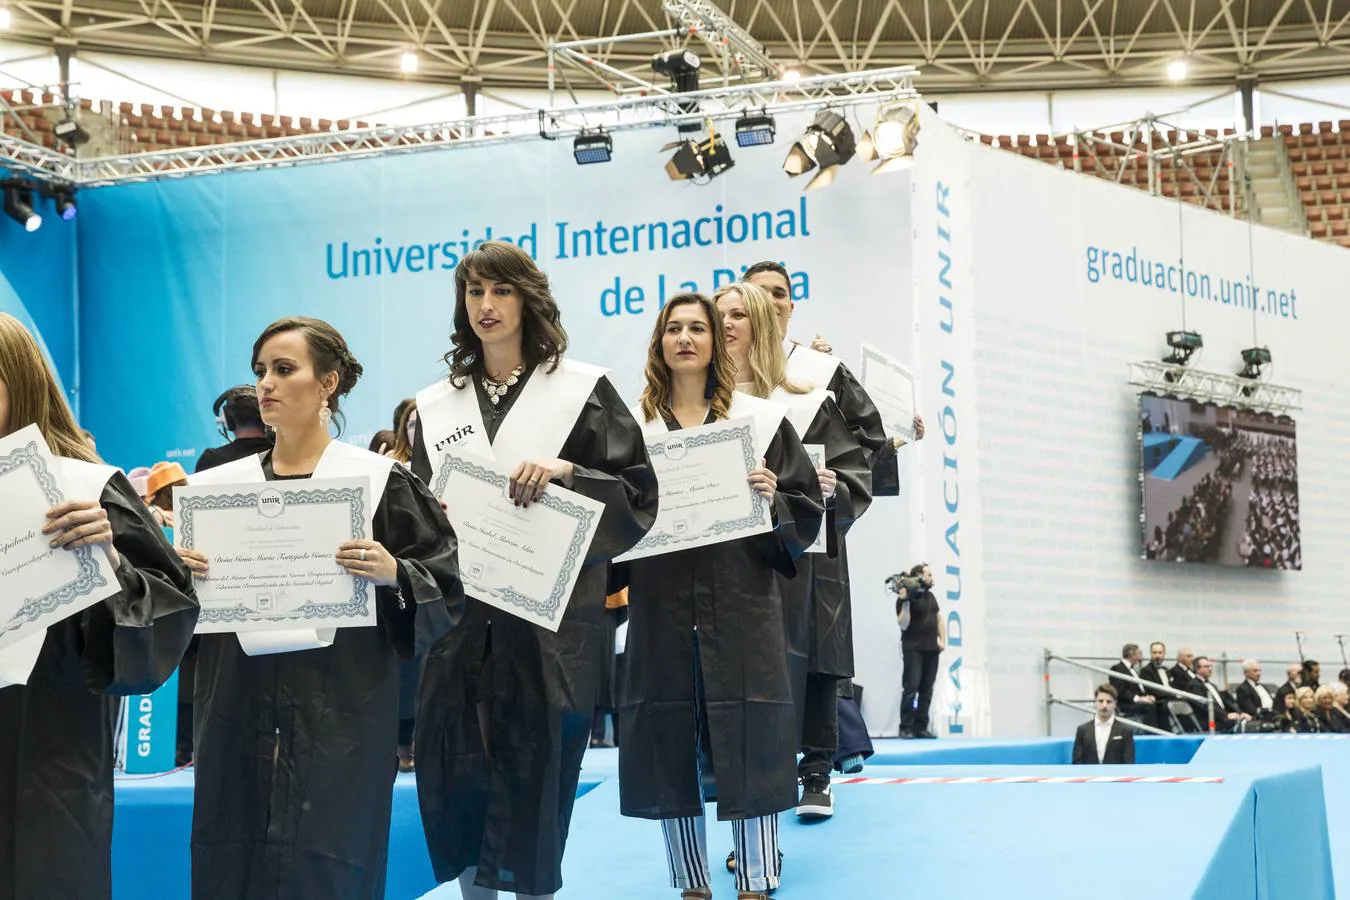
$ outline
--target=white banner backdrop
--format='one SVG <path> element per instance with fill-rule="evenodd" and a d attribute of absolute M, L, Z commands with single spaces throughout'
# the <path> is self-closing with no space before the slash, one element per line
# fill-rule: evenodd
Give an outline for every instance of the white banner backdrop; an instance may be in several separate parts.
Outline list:
<path fill-rule="evenodd" d="M 1059 708 L 1047 719 L 1042 669 L 1044 652 L 1111 657 L 1126 643 L 1167 642 L 1169 659 L 1182 644 L 1200 654 L 1266 658 L 1266 681 L 1282 681 L 1282 661 L 1297 657 L 1293 631 L 1308 632 L 1307 652 L 1332 674 L 1341 667 L 1332 633 L 1350 631 L 1345 585 L 1350 582 L 1350 472 L 1344 462 L 1350 439 L 1350 369 L 1344 363 L 1350 316 L 1343 294 L 1350 279 L 1350 252 L 1286 234 L 969 143 L 971 217 L 966 233 L 953 221 L 953 250 L 967 234 L 976 246 L 974 304 L 979 470 L 972 475 L 967 451 L 960 456 L 961 508 L 968 512 L 970 479 L 979 478 L 992 732 L 1000 736 L 1067 733 L 1084 715 Z M 1243 347 L 1270 346 L 1273 381 L 1303 389 L 1304 409 L 1297 413 L 1304 571 L 1276 572 L 1144 561 L 1140 557 L 1140 500 L 1137 390 L 1127 384 L 1126 363 L 1165 355 L 1164 333 L 1184 327 L 1202 333 L 1206 347 L 1191 366 L 1230 374 L 1238 371 Z M 924 369 L 929 405 L 948 399 L 935 396 L 931 353 L 960 334 L 960 307 L 954 309 L 958 328 L 946 335 L 925 324 Z M 1058 666 L 1054 682 L 1057 696 L 1085 699 L 1098 679 Z M 941 489 L 936 440 L 925 455 L 927 491 Z M 961 516 L 963 576 L 969 572 L 967 519 Z M 957 405 L 961 449 L 973 436 Z M 931 304 L 921 280 L 920 318 L 927 324 Z M 916 267 L 921 279 L 933 253 L 920 247 Z M 958 372 L 953 380 L 959 401 L 966 386 Z M 941 516 L 943 507 L 930 498 L 928 513 Z"/>

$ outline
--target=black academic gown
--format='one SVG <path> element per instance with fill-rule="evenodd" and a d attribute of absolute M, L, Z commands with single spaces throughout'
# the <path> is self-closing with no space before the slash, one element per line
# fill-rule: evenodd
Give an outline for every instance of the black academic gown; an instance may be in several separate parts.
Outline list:
<path fill-rule="evenodd" d="M 791 578 L 779 575 L 787 629 L 789 665 L 800 730 L 807 672 L 851 679 L 854 672 L 851 605 L 844 534 L 871 503 L 871 477 L 865 454 L 833 400 L 826 397 L 801 439 L 803 443 L 824 445 L 826 466 L 837 474 L 836 494 L 826 505 L 827 553 L 807 553 L 797 560 L 797 574 Z"/>
<path fill-rule="evenodd" d="M 463 623 L 429 652 L 424 667 L 417 721 L 417 781 L 423 822 L 436 878 L 445 883 L 475 865 L 477 885 L 538 896 L 561 888 L 561 864 L 581 767 L 613 645 L 604 620 L 608 561 L 638 543 L 654 522 L 658 499 L 657 484 L 639 427 L 606 377 L 597 380 L 558 456 L 574 465 L 572 490 L 604 503 L 606 508 L 556 634 L 470 598 Z M 533 370 L 494 409 L 474 378 L 473 382 L 489 440 L 493 440 Z M 431 469 L 420 427 L 414 452 L 413 470 L 430 480 Z M 488 703 L 491 756 L 486 756 L 476 708 L 480 700 Z"/>
<path fill-rule="evenodd" d="M 826 384 L 810 384 L 814 387 L 824 388 L 832 393 L 839 410 L 866 456 L 869 467 L 874 471 L 872 496 L 898 496 L 898 482 L 896 454 L 889 441 L 879 412 L 859 381 L 843 363 L 839 361 Z M 800 344 L 792 343 L 786 349 L 788 360 L 788 378 L 800 381 L 791 357 L 797 354 L 817 354 L 811 348 Z"/>
<path fill-rule="evenodd" d="M 249 657 L 234 634 L 202 634 L 196 685 L 196 790 L 192 834 L 192 896 L 197 900 L 379 900 L 385 896 L 385 878 L 398 727 L 399 663 L 450 629 L 464 609 L 454 533 L 438 503 L 416 477 L 394 463 L 374 516 L 372 535 L 398 561 L 402 604 L 388 588 L 376 589 L 377 627 L 339 629 L 331 647 Z M 269 482 L 276 477 L 265 460 L 264 473 Z"/>
<path fill-rule="evenodd" d="M 117 473 L 106 485 L 99 500 L 108 514 L 121 564 L 115 572 L 121 592 L 49 628 L 43 648 L 27 684 L 0 689 L 0 900 L 108 900 L 111 896 L 111 848 L 113 809 L 113 713 L 107 695 L 150 694 L 172 674 L 192 634 L 199 613 L 190 576 L 124 475 Z"/>
<path fill-rule="evenodd" d="M 716 775 L 718 819 L 744 819 L 777 813 L 795 806 L 797 732 L 786 658 L 783 606 L 776 574 L 794 575 L 801 555 L 815 538 L 824 514 L 816 472 L 790 423 L 784 418 L 765 452 L 766 467 L 778 477 L 773 509 L 776 530 L 766 534 L 640 559 L 615 567 L 616 580 L 629 586 L 629 627 L 619 721 L 621 813 L 626 816 L 655 819 L 696 816 L 703 812 L 695 721 L 702 721 L 702 745 Z M 696 628 L 705 704 L 696 712 L 694 650 Z"/>

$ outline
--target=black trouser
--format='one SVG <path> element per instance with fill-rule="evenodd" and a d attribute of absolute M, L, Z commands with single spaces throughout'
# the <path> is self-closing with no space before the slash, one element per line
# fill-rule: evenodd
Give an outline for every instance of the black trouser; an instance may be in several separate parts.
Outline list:
<path fill-rule="evenodd" d="M 817 776 L 828 776 L 833 766 L 833 758 L 838 746 L 837 680 L 835 676 L 818 673 L 807 673 L 801 739 L 802 756 L 798 769 L 800 777 Z"/>
<path fill-rule="evenodd" d="M 929 712 L 933 690 L 939 666 L 940 650 L 926 651 L 903 649 L 903 692 L 900 727 L 902 731 L 920 731 L 929 728 Z"/>

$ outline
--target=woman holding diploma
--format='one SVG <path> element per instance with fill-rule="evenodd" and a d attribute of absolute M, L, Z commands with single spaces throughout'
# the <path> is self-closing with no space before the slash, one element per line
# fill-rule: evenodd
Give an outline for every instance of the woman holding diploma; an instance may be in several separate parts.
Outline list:
<path fill-rule="evenodd" d="M 67 501 L 48 511 L 46 527 L 28 543 L 65 553 L 88 547 L 107 558 L 119 591 L 37 634 L 0 650 L 0 900 L 49 900 L 53 898 L 110 899 L 113 802 L 112 724 L 107 695 L 149 694 L 173 673 L 191 637 L 198 611 L 190 578 L 125 476 L 101 463 L 80 431 L 34 338 L 15 318 L 0 313 L 0 438 L 35 424 L 59 466 Z M 0 516 L 16 514 L 18 510 L 4 509 Z"/>
<path fill-rule="evenodd" d="M 606 563 L 638 542 L 650 528 L 656 515 L 657 488 L 640 430 L 602 370 L 563 359 L 567 341 L 547 278 L 528 254 L 508 243 L 488 242 L 462 259 L 455 272 L 456 298 L 449 377 L 417 394 L 419 429 L 412 468 L 429 483 L 447 453 L 486 458 L 511 471 L 508 491 L 518 506 L 530 506 L 552 483 L 604 503 L 604 511 L 556 633 L 471 598 L 461 625 L 432 648 L 426 659 L 417 716 L 417 773 L 423 822 L 436 875 L 441 882 L 457 879 L 466 900 L 497 897 L 497 891 L 515 892 L 517 897 L 551 897 L 561 886 L 561 862 L 583 755 L 588 745 L 596 702 L 614 647 L 605 623 Z"/>
<path fill-rule="evenodd" d="M 371 539 L 346 542 L 334 548 L 336 562 L 349 574 L 375 585 L 378 627 L 338 629 L 331 646 L 285 647 L 272 632 L 202 634 L 196 681 L 196 789 L 192 836 L 192 894 L 199 900 L 372 900 L 383 898 L 398 724 L 399 662 L 449 630 L 463 607 L 454 534 L 439 505 L 418 479 L 391 459 L 333 440 L 328 423 L 363 371 L 340 334 L 324 321 L 290 317 L 271 324 L 254 343 L 252 359 L 262 418 L 276 432 L 275 448 L 192 477 L 193 485 L 226 485 L 317 478 L 369 477 L 375 506 Z M 242 553 L 242 546 L 178 551 L 198 578 L 210 578 L 210 556 Z"/>
<path fill-rule="evenodd" d="M 803 783 L 803 800 L 797 814 L 825 818 L 832 813 L 829 775 L 838 741 L 836 679 L 853 676 L 851 617 L 848 612 L 848 569 L 843 537 L 871 503 L 869 460 L 831 396 L 824 389 L 808 387 L 788 378 L 773 305 L 768 293 L 750 283 L 726 286 L 714 297 L 726 332 L 729 353 L 736 367 L 738 390 L 789 405 L 789 418 L 804 444 L 824 447 L 824 460 L 816 470 L 826 506 L 825 553 L 810 553 L 799 559 L 797 576 L 780 579 L 788 634 L 789 664 L 803 759 L 798 771 Z"/>
<path fill-rule="evenodd" d="M 760 900 L 780 883 L 776 815 L 795 804 L 795 718 L 787 668 L 782 602 L 775 573 L 791 577 L 799 557 L 819 532 L 823 513 L 817 474 L 780 405 L 732 391 L 736 373 L 714 305 L 703 295 L 689 294 L 673 297 L 661 311 L 650 345 L 640 412 L 649 435 L 753 416 L 762 463 L 747 474 L 751 487 L 772 504 L 772 532 L 640 559 L 616 567 L 617 582 L 629 585 L 630 617 L 620 730 L 620 806 L 623 815 L 662 820 L 673 884 L 689 900 L 710 897 L 701 775 L 716 775 L 719 819 L 732 820 L 738 856 L 737 884 L 741 897 Z"/>

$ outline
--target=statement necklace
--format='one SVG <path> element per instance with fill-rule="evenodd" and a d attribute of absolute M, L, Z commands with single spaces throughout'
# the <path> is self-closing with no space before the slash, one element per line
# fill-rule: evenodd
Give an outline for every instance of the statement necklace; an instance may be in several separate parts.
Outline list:
<path fill-rule="evenodd" d="M 494 381 L 484 373 L 481 379 L 482 386 L 489 397 L 491 404 L 495 407 L 511 388 L 517 384 L 524 371 L 523 365 L 517 365 L 504 381 Z"/>

